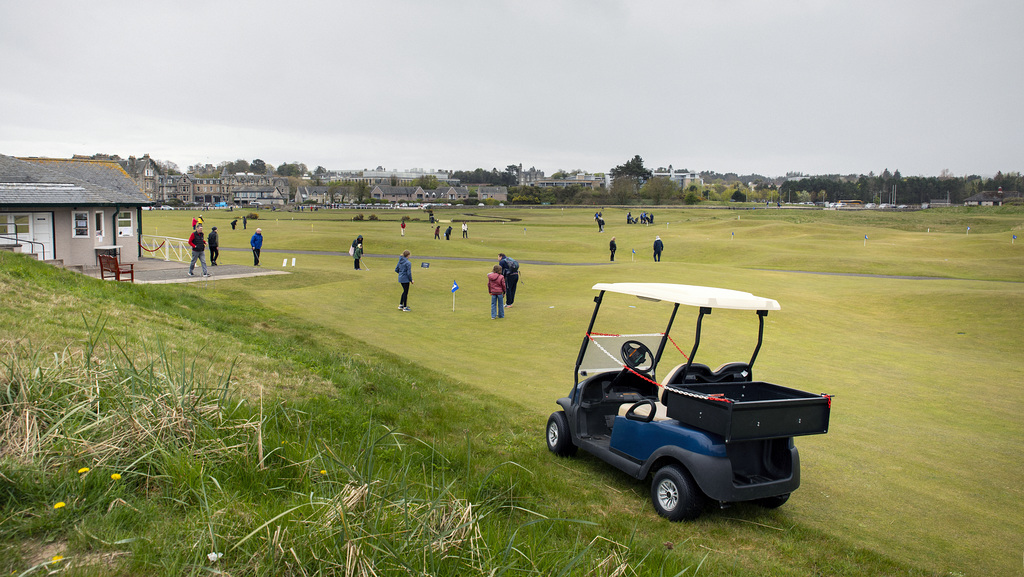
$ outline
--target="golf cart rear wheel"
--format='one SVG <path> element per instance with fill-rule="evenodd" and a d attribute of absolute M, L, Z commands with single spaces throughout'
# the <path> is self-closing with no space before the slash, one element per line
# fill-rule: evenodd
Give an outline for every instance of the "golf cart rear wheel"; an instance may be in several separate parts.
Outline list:
<path fill-rule="evenodd" d="M 699 517 L 704 507 L 704 499 L 703 494 L 687 471 L 678 465 L 668 465 L 658 470 L 653 479 L 651 487 L 651 497 L 655 510 L 661 515 L 672 521 L 693 520 Z"/>
<path fill-rule="evenodd" d="M 572 440 L 567 417 L 563 411 L 559 411 L 552 414 L 549 418 L 547 423 L 546 432 L 547 445 L 550 451 L 561 457 L 566 457 L 573 456 L 577 451 L 577 447 Z"/>

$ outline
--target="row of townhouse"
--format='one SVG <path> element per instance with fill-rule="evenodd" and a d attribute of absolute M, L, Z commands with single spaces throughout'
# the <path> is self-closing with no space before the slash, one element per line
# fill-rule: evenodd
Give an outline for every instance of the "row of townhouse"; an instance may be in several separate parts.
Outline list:
<path fill-rule="evenodd" d="M 464 202 L 470 199 L 474 191 L 467 187 L 440 186 L 433 190 L 427 190 L 420 187 L 405 187 L 378 185 L 369 192 L 372 199 L 391 202 L 422 203 L 453 202 Z M 482 186 L 475 189 L 476 199 L 480 201 L 491 199 L 500 202 L 506 202 L 508 198 L 508 191 L 506 186 Z"/>
<path fill-rule="evenodd" d="M 260 175 L 248 173 L 242 174 L 228 174 L 224 171 L 219 178 L 203 178 L 188 174 L 176 175 L 162 175 L 157 178 L 157 201 L 166 202 L 175 199 L 185 204 L 216 205 L 220 203 L 241 206 L 270 205 L 284 205 L 289 200 L 289 184 L 287 178 L 268 174 Z"/>
<path fill-rule="evenodd" d="M 387 186 L 415 186 L 417 181 L 424 177 L 434 177 L 441 185 L 454 186 L 460 186 L 461 180 L 452 178 L 450 172 L 441 170 L 426 170 L 419 168 L 414 168 L 403 171 L 387 170 L 382 167 L 372 170 L 341 170 L 329 171 L 326 175 L 326 180 L 333 182 L 341 182 L 355 184 L 364 183 L 370 186 L 382 185 Z"/>
<path fill-rule="evenodd" d="M 253 205 L 284 205 L 289 199 L 289 184 L 287 178 L 269 174 L 228 174 L 225 169 L 218 178 L 204 178 L 192 174 L 164 175 L 154 159 L 145 153 L 141 158 L 130 156 L 126 161 L 117 155 L 95 154 L 90 156 L 74 155 L 72 161 L 116 162 L 136 184 L 138 188 L 149 200 L 160 203 L 177 200 L 185 204 L 206 204 L 215 205 L 219 203 L 242 206 Z"/>
<path fill-rule="evenodd" d="M 481 201 L 492 199 L 498 202 L 506 202 L 508 198 L 507 186 L 483 186 L 473 189 L 465 187 L 441 186 L 434 190 L 428 190 L 418 186 L 403 186 L 377 185 L 368 191 L 368 196 L 372 201 L 419 204 L 426 203 L 455 202 L 464 202 L 472 198 L 472 192 L 476 193 L 475 199 Z M 354 187 L 336 187 L 332 199 L 330 187 L 324 186 L 302 186 L 297 189 L 295 202 L 302 203 L 329 204 L 356 201 Z"/>

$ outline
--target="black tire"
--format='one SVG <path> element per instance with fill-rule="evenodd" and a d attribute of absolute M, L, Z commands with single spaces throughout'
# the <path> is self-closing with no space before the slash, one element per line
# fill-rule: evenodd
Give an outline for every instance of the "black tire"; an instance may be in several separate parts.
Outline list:
<path fill-rule="evenodd" d="M 761 507 L 769 509 L 774 509 L 780 507 L 788 501 L 790 494 L 786 494 L 777 496 L 758 499 L 754 500 L 753 503 Z"/>
<path fill-rule="evenodd" d="M 688 472 L 680 466 L 672 464 L 663 467 L 655 473 L 651 487 L 651 499 L 655 509 L 658 513 L 671 521 L 694 520 L 700 516 L 704 508 L 704 496 Z"/>
<path fill-rule="evenodd" d="M 578 449 L 572 440 L 567 417 L 563 411 L 559 411 L 554 413 L 549 417 L 546 428 L 546 436 L 548 449 L 559 457 L 569 457 L 575 455 Z"/>

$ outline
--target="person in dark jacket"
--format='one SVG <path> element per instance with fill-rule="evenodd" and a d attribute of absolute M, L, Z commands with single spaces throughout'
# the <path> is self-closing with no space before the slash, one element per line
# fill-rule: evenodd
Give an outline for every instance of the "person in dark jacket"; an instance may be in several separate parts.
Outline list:
<path fill-rule="evenodd" d="M 503 276 L 505 277 L 506 285 L 506 297 L 505 308 L 511 308 L 515 300 L 517 284 L 520 278 L 519 271 L 514 269 L 510 263 L 507 256 L 503 253 L 499 253 L 499 259 L 498 263 L 501 267 Z"/>
<path fill-rule="evenodd" d="M 214 226 L 207 240 L 210 250 L 210 256 L 211 266 L 217 266 L 217 260 L 219 256 L 219 236 L 216 225 Z"/>
<path fill-rule="evenodd" d="M 363 252 L 362 247 L 363 241 L 363 237 L 360 233 L 353 241 L 350 249 L 349 254 L 354 257 L 354 270 L 360 270 L 360 259 Z M 358 247 L 359 251 L 359 256 L 354 256 Z"/>
<path fill-rule="evenodd" d="M 363 252 L 362 243 L 356 246 L 353 252 L 354 264 L 355 270 L 361 270 L 360 263 L 360 259 L 362 258 Z"/>
<path fill-rule="evenodd" d="M 260 254 L 263 242 L 263 237 L 260 228 L 257 228 L 254 234 L 251 238 L 250 244 L 253 252 L 254 260 L 254 266 L 259 266 Z"/>
<path fill-rule="evenodd" d="M 453 230 L 451 226 L 449 225 L 446 230 L 445 233 L 445 238 L 446 240 L 450 240 L 450 236 Z"/>
<path fill-rule="evenodd" d="M 654 254 L 654 258 L 655 262 L 661 262 L 661 254 L 663 250 L 664 246 L 660 236 L 656 236 L 653 247 Z"/>
<path fill-rule="evenodd" d="M 206 242 L 204 236 L 202 224 L 197 224 L 195 230 L 189 238 L 188 242 L 192 249 L 192 257 L 189 270 L 189 276 L 194 276 L 194 269 L 196 261 L 199 260 L 202 266 L 202 276 L 210 276 L 208 272 L 205 257 Z"/>
<path fill-rule="evenodd" d="M 410 285 L 413 283 L 411 272 L 412 268 L 408 258 L 411 254 L 409 250 L 405 250 L 400 257 L 398 262 L 395 268 L 395 272 L 398 273 L 398 280 L 403 288 L 402 296 L 400 300 L 399 309 L 405 312 L 412 310 L 407 305 L 407 299 Z"/>
<path fill-rule="evenodd" d="M 615 240 L 615 237 L 612 237 L 610 241 L 609 247 L 610 251 L 610 261 L 614 263 L 614 258 L 617 247 Z"/>

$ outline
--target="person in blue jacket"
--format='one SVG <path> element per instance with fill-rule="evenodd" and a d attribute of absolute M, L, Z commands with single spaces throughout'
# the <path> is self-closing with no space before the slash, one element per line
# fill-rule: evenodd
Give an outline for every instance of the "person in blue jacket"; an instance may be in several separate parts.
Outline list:
<path fill-rule="evenodd" d="M 412 310 L 407 305 L 407 299 L 410 285 L 413 283 L 411 272 L 412 268 L 408 258 L 411 254 L 409 250 L 405 250 L 400 257 L 398 262 L 395 268 L 395 272 L 398 273 L 398 282 L 402 285 L 403 289 L 402 295 L 400 300 L 399 309 L 405 312 Z"/>
<path fill-rule="evenodd" d="M 260 228 L 257 228 L 254 234 L 251 238 L 250 244 L 253 252 L 254 260 L 254 266 L 259 266 L 260 254 L 263 241 L 263 237 Z"/>

